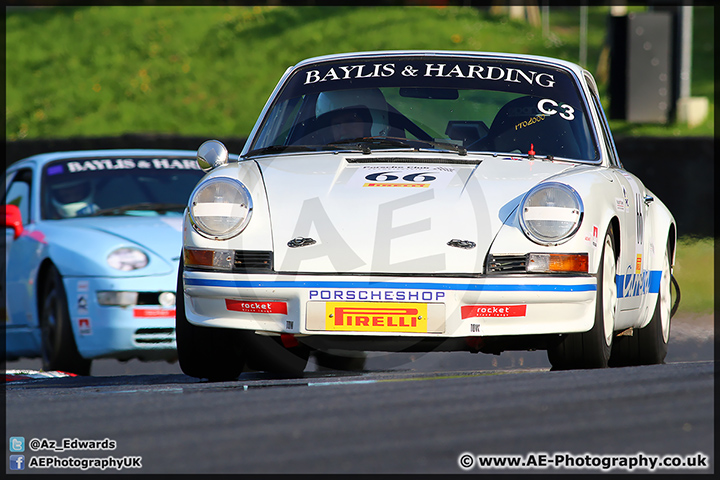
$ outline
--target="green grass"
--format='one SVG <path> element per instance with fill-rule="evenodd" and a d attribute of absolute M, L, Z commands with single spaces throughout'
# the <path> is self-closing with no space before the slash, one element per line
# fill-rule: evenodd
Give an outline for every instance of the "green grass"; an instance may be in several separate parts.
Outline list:
<path fill-rule="evenodd" d="M 566 7 L 551 7 L 549 36 L 543 37 L 542 28 L 510 20 L 505 15 L 492 15 L 488 9 L 466 7 L 163 7 L 92 7 L 15 8 L 6 10 L 6 140 L 116 135 L 131 133 L 167 133 L 219 138 L 247 136 L 275 84 L 288 66 L 310 56 L 359 50 L 414 49 L 477 50 L 538 54 L 579 61 L 579 9 Z M 695 7 L 692 94 L 710 97 L 711 114 L 704 124 L 693 129 L 676 125 L 637 125 L 611 121 L 615 133 L 634 135 L 712 135 L 714 129 L 713 22 L 712 7 Z M 597 75 L 603 92 L 607 89 L 601 61 L 608 7 L 593 7 L 589 8 L 588 69 Z"/>
<path fill-rule="evenodd" d="M 701 239 L 685 237 L 680 239 L 677 250 L 675 264 L 673 273 L 679 285 L 681 292 L 681 302 L 677 313 L 712 313 L 714 309 L 714 239 L 710 238 Z"/>

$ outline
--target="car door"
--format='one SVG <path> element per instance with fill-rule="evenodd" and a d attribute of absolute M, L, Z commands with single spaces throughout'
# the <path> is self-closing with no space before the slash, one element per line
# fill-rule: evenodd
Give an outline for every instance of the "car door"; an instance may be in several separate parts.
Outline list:
<path fill-rule="evenodd" d="M 647 294 L 649 290 L 649 242 L 646 237 L 646 232 L 650 231 L 648 223 L 648 192 L 640 180 L 632 174 L 624 169 L 617 152 L 597 91 L 596 84 L 588 72 L 585 77 L 591 94 L 591 99 L 598 116 L 602 143 L 607 154 L 611 174 L 614 178 L 615 212 L 620 222 L 620 249 L 617 267 L 616 280 L 618 299 L 618 317 L 615 325 L 629 325 L 636 324 L 639 316 L 647 310 Z"/>
<path fill-rule="evenodd" d="M 618 299 L 618 305 L 621 315 L 625 316 L 630 315 L 635 318 L 647 316 L 647 299 L 650 285 L 649 256 L 649 243 L 646 232 L 650 231 L 648 223 L 648 193 L 641 181 L 631 173 L 619 168 L 616 172 L 616 177 L 621 188 L 622 197 L 616 198 L 616 208 L 620 210 L 618 214 L 624 216 L 624 228 L 625 232 L 623 245 L 617 273 Z"/>
<path fill-rule="evenodd" d="M 6 268 L 6 279 L 4 296 L 6 300 L 7 316 L 7 329 L 26 327 L 35 323 L 34 316 L 35 308 L 31 301 L 34 282 L 32 276 L 34 271 L 37 267 L 39 249 L 36 235 L 32 235 L 32 225 L 34 220 L 32 216 L 32 186 L 33 172 L 32 168 L 24 168 L 8 173 L 6 180 L 6 192 L 4 203 L 15 205 L 20 209 L 24 231 L 18 238 L 14 238 L 14 230 L 10 228 L 6 229 L 6 252 L 5 256 Z"/>

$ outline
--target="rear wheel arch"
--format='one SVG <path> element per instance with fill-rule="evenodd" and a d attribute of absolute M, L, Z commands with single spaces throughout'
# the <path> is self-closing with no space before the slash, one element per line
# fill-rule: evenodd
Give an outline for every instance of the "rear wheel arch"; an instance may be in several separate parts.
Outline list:
<path fill-rule="evenodd" d="M 675 257 L 677 238 L 676 227 L 673 222 L 670 226 L 669 230 L 667 243 L 669 248 L 670 260 L 671 267 L 675 264 Z"/>
<path fill-rule="evenodd" d="M 617 261 L 619 257 L 622 250 L 621 233 L 620 223 L 617 216 L 613 216 L 609 224 L 612 230 L 612 234 L 615 248 L 614 252 L 615 256 L 615 260 Z"/>

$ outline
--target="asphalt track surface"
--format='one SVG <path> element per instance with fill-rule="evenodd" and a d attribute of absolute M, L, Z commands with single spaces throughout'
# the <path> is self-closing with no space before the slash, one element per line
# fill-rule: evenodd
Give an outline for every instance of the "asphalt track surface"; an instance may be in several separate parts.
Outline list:
<path fill-rule="evenodd" d="M 417 357 L 380 355 L 369 358 L 367 371 L 354 373 L 308 371 L 302 379 L 277 378 L 260 373 L 244 373 L 237 381 L 210 383 L 183 375 L 175 364 L 146 364 L 157 373 L 117 373 L 131 364 L 97 362 L 92 377 L 69 377 L 13 382 L 6 385 L 6 453 L 11 435 L 26 438 L 25 462 L 42 457 L 72 458 L 140 458 L 141 469 L 126 469 L 122 473 L 451 473 L 602 473 L 604 458 L 618 458 L 614 473 L 646 473 L 651 458 L 665 458 L 694 463 L 694 468 L 656 469 L 657 473 L 714 473 L 714 368 L 712 341 L 701 344 L 687 343 L 681 355 L 677 347 L 665 365 L 596 370 L 548 371 L 542 352 L 515 352 L 508 366 L 468 368 L 469 362 L 493 362 L 493 356 L 465 354 L 433 354 Z M 56 441 L 112 439 L 116 445 L 113 450 L 50 450 L 48 441 L 39 451 L 30 449 L 32 439 Z M 534 465 L 518 469 L 479 468 L 477 456 L 514 457 Z M 80 473 L 80 468 L 28 469 L 25 473 Z M 473 464 L 467 471 L 458 465 L 462 454 L 470 454 Z M 114 375 L 102 372 L 115 367 Z M 638 462 L 630 471 L 629 462 Z M 95 467 L 86 472 L 102 472 Z"/>

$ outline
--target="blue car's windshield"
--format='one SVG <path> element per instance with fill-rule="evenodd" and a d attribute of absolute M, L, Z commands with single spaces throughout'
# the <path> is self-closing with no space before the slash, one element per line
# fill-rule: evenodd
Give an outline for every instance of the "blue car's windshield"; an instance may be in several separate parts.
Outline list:
<path fill-rule="evenodd" d="M 46 165 L 43 174 L 41 193 L 41 214 L 43 219 L 58 219 L 97 215 L 181 215 L 192 190 L 203 174 L 194 159 L 174 157 L 113 157 L 109 158 L 85 158 L 60 160 Z"/>
<path fill-rule="evenodd" d="M 382 58 L 318 63 L 302 68 L 289 77 L 268 111 L 248 153 L 254 154 L 345 148 L 354 141 L 373 148 L 423 147 L 436 148 L 443 145 L 473 152 L 526 153 L 532 150 L 537 154 L 591 162 L 599 158 L 586 111 L 587 107 L 571 74 L 561 69 L 537 64 L 506 61 L 435 57 Z"/>

